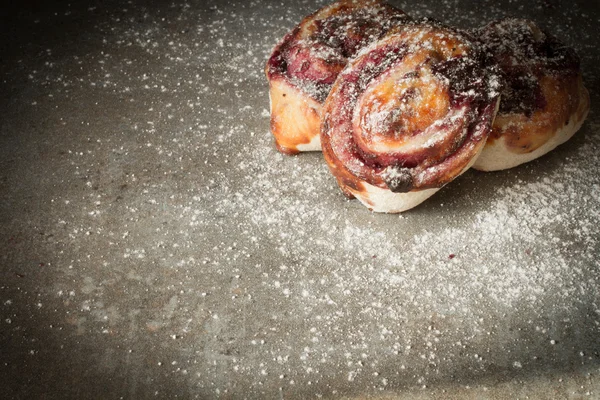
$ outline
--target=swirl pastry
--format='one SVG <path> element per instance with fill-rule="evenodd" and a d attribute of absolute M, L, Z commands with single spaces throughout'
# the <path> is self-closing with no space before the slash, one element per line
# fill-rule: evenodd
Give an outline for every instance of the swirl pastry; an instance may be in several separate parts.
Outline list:
<path fill-rule="evenodd" d="M 361 48 L 380 37 L 393 26 L 410 19 L 405 13 L 385 3 L 375 0 L 341 0 L 323 8 L 305 18 L 275 47 L 266 67 L 266 74 L 270 85 L 271 117 L 271 130 L 275 138 L 277 148 L 284 153 L 293 154 L 303 151 L 320 150 L 319 130 L 322 105 L 338 75 L 349 59 Z"/>
<path fill-rule="evenodd" d="M 364 49 L 353 59 L 339 76 L 325 104 L 321 134 L 324 156 L 342 191 L 350 197 L 355 197 L 373 211 L 394 213 L 404 211 L 417 205 L 469 168 L 478 156 L 490 132 L 499 99 L 497 75 L 483 66 L 481 51 L 468 34 L 433 22 L 426 21 L 393 29 L 381 39 Z"/>
<path fill-rule="evenodd" d="M 492 63 L 497 63 L 504 81 L 499 109 L 491 134 L 481 155 L 473 167 L 485 171 L 501 170 L 513 167 L 540 157 L 570 139 L 581 126 L 590 108 L 589 94 L 583 85 L 578 58 L 573 49 L 566 46 L 554 37 L 543 31 L 532 21 L 511 18 L 493 22 L 473 32 L 485 46 Z"/>

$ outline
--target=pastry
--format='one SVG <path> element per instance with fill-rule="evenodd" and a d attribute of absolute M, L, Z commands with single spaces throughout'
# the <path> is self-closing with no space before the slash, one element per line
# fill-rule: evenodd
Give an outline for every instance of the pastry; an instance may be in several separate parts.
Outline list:
<path fill-rule="evenodd" d="M 342 0 L 325 7 L 303 19 L 300 24 L 287 34 L 274 49 L 266 67 L 266 73 L 270 88 L 271 130 L 279 150 L 284 153 L 293 154 L 303 151 L 321 150 L 319 132 L 322 106 L 337 76 L 352 56 L 361 48 L 380 37 L 391 27 L 409 20 L 405 13 L 381 1 L 369 0 L 354 1 Z"/>
<path fill-rule="evenodd" d="M 528 162 L 545 154 L 570 139 L 581 126 L 590 108 L 589 94 L 582 82 L 579 59 L 574 50 L 537 26 L 534 22 L 523 19 L 510 18 L 492 22 L 472 32 L 485 46 L 490 62 L 498 65 L 503 81 L 499 111 L 493 125 L 492 132 L 482 153 L 474 165 L 476 169 L 486 171 L 502 170 Z"/>
<path fill-rule="evenodd" d="M 372 211 L 393 213 L 405 211 L 419 204 L 469 168 L 480 153 L 490 132 L 499 99 L 499 84 L 497 75 L 483 64 L 483 56 L 477 44 L 469 34 L 431 21 L 411 23 L 391 29 L 384 37 L 361 50 L 339 75 L 324 106 L 321 138 L 324 156 L 342 191 L 350 197 L 355 197 Z"/>

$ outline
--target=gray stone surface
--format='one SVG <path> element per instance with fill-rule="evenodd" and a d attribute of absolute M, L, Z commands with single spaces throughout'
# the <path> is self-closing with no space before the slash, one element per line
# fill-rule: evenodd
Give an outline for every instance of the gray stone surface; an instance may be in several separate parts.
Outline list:
<path fill-rule="evenodd" d="M 575 138 L 544 158 L 513 170 L 487 174 L 471 170 L 421 206 L 401 216 L 375 214 L 342 196 L 318 153 L 287 157 L 276 153 L 269 133 L 268 94 L 262 68 L 274 44 L 306 14 L 324 4 L 311 1 L 277 2 L 132 2 L 28 2 L 3 16 L 0 73 L 0 371 L 2 397 L 19 399 L 150 398 L 362 398 L 409 399 L 600 398 L 599 360 L 600 298 L 599 290 L 600 160 L 597 32 L 600 15 L 597 2 L 519 1 L 453 1 L 393 2 L 415 17 L 431 16 L 462 27 L 473 27 L 503 15 L 531 17 L 578 50 L 592 101 L 591 116 Z"/>

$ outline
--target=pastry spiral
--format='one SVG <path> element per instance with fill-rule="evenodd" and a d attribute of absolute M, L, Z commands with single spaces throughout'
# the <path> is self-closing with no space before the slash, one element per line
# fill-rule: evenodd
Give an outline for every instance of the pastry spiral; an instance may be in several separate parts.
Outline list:
<path fill-rule="evenodd" d="M 486 49 L 490 62 L 498 65 L 503 81 L 500 106 L 491 134 L 481 155 L 473 167 L 485 171 L 501 170 L 513 167 L 540 157 L 570 139 L 581 126 L 586 117 L 590 107 L 589 94 L 582 82 L 579 59 L 573 49 L 567 46 L 529 20 L 512 18 L 492 22 L 474 32 Z"/>
<path fill-rule="evenodd" d="M 266 67 L 266 73 L 270 86 L 271 130 L 279 150 L 284 153 L 293 154 L 303 151 L 320 150 L 319 128 L 321 121 L 322 106 L 335 80 L 350 58 L 361 48 L 380 37 L 392 27 L 410 19 L 405 13 L 383 2 L 376 0 L 341 0 L 323 8 L 303 19 L 300 24 L 287 34 L 274 49 Z"/>
<path fill-rule="evenodd" d="M 484 67 L 482 55 L 477 45 L 467 33 L 430 21 L 425 21 L 394 28 L 381 39 L 361 51 L 347 66 L 339 76 L 324 106 L 321 139 L 325 158 L 342 191 L 350 197 L 355 197 L 373 211 L 390 213 L 401 212 L 416 206 L 469 168 L 478 156 L 490 132 L 499 99 L 499 82 L 494 72 Z"/>

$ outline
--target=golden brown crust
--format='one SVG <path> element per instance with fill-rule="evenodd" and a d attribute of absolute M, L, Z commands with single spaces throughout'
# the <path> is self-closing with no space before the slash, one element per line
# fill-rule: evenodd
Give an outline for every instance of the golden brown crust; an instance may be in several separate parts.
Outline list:
<path fill-rule="evenodd" d="M 579 59 L 573 50 L 548 33 L 543 31 L 533 21 L 512 18 L 492 22 L 474 32 L 487 49 L 490 61 L 498 66 L 504 82 L 500 107 L 485 149 L 474 168 L 487 171 L 507 169 L 532 160 L 550 151 L 570 138 L 580 127 L 589 109 L 589 96 L 583 84 L 579 67 Z"/>
<path fill-rule="evenodd" d="M 563 126 L 568 125 L 572 118 L 576 118 L 581 101 L 586 101 L 582 96 L 582 89 L 581 77 L 558 77 L 548 75 L 540 78 L 540 87 L 546 103 L 543 107 L 534 111 L 529 117 L 523 113 L 499 113 L 496 117 L 491 134 L 488 140 L 490 144 L 500 137 L 504 137 L 506 150 L 517 154 L 529 153 L 536 150 L 553 137 Z"/>
<path fill-rule="evenodd" d="M 546 140 L 537 142 L 534 150 L 519 152 L 518 145 L 515 145 L 514 138 L 518 137 L 520 130 L 517 125 L 513 125 L 514 132 L 509 132 L 496 138 L 492 141 L 488 140 L 482 154 L 477 160 L 473 167 L 482 171 L 496 171 L 511 168 L 533 160 L 551 151 L 571 138 L 581 127 L 588 113 L 590 106 L 589 94 L 580 80 L 579 89 L 577 95 L 579 99 L 577 109 L 572 112 L 565 125 L 560 126 L 559 123 L 557 130 L 551 132 L 547 131 Z M 497 117 L 498 124 L 506 124 L 507 128 L 511 128 L 510 124 L 514 118 L 507 118 L 499 121 Z M 533 138 L 539 138 L 543 135 L 536 134 L 534 129 Z M 528 122 L 527 118 L 521 116 L 521 118 Z M 509 129 L 504 129 L 505 133 Z"/>
<path fill-rule="evenodd" d="M 296 154 L 301 151 L 303 145 L 307 146 L 316 141 L 315 150 L 320 149 L 320 143 L 318 135 L 315 138 L 315 132 L 319 131 L 321 113 L 322 105 L 313 99 L 304 95 L 296 88 L 292 86 L 285 80 L 282 79 L 270 80 L 271 119 L 270 123 L 271 131 L 275 138 L 276 145 L 279 151 L 286 154 Z"/>

